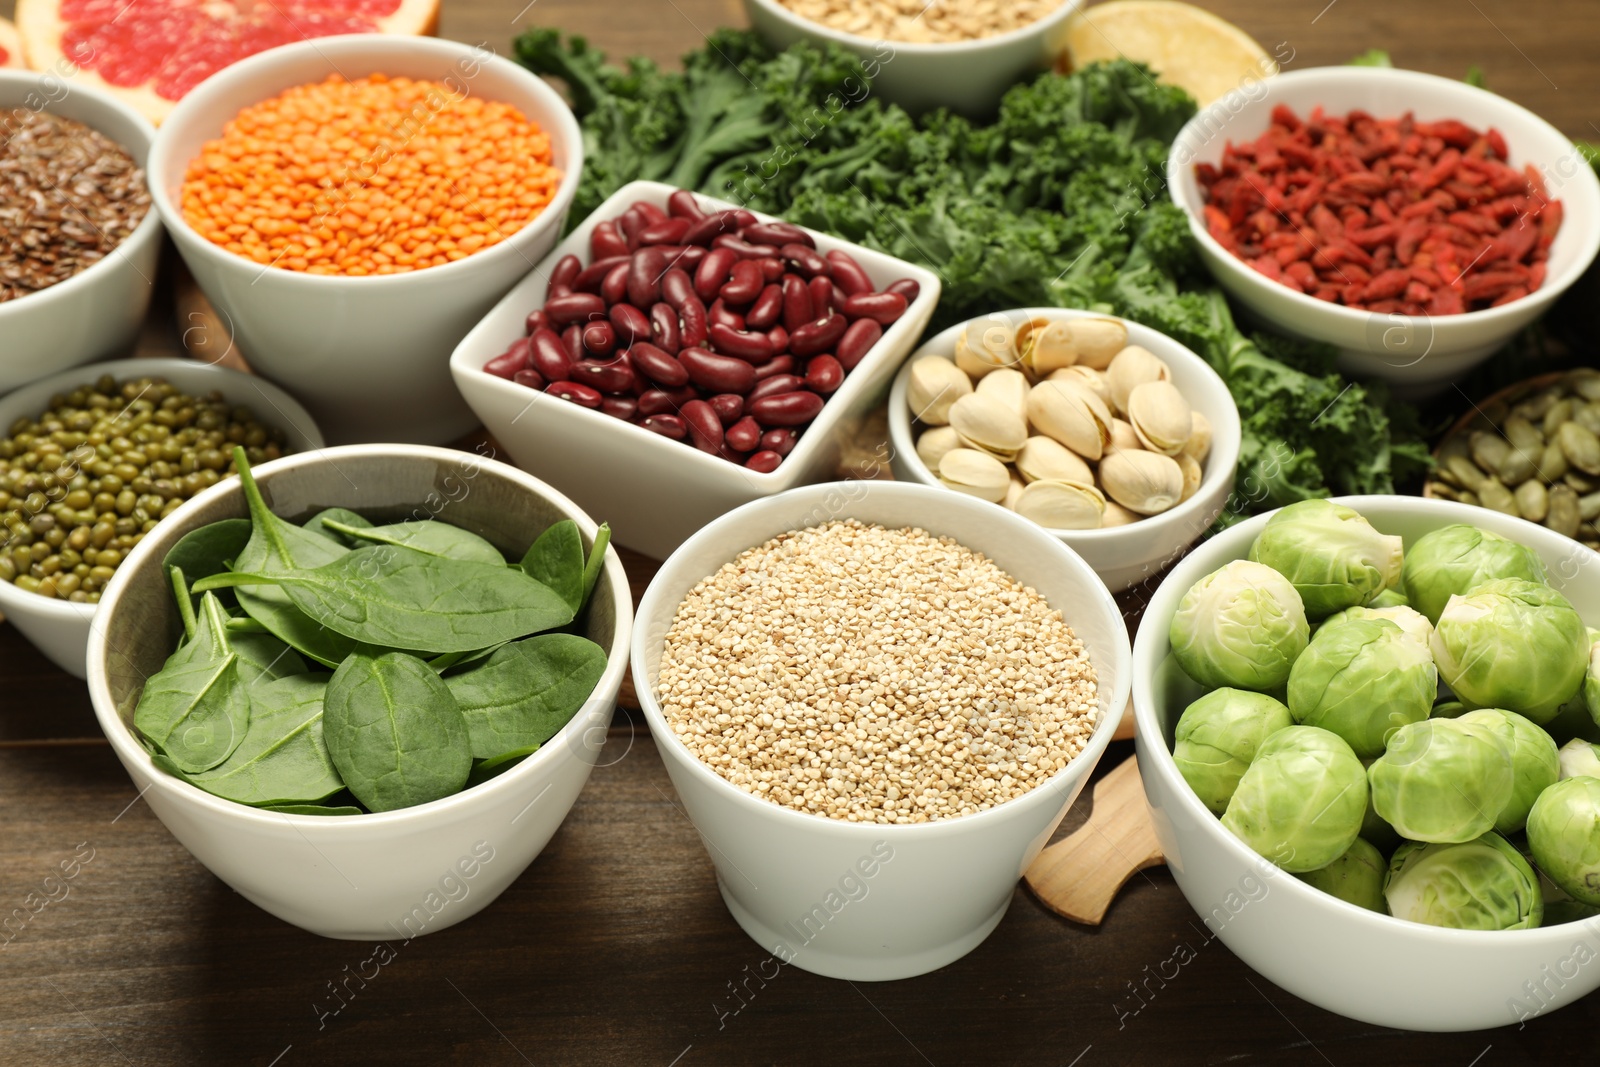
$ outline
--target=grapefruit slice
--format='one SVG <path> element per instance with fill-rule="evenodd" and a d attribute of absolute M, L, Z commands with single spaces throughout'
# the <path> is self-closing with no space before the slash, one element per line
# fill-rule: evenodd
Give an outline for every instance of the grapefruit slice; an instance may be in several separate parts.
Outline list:
<path fill-rule="evenodd" d="M 21 43 L 15 26 L 5 18 L 0 18 L 0 69 L 9 68 L 20 68 L 24 66 Z"/>
<path fill-rule="evenodd" d="M 38 70 L 76 71 L 74 78 L 112 92 L 159 124 L 188 90 L 223 67 L 260 51 L 309 38 L 365 32 L 417 35 L 432 32 L 437 23 L 439 0 L 107 0 L 18 0 L 16 16 L 28 65 Z"/>
<path fill-rule="evenodd" d="M 1068 24 L 1067 54 L 1074 69 L 1090 63 L 1122 57 L 1147 64 L 1163 82 L 1185 89 L 1203 107 L 1248 82 L 1261 80 L 1277 72 L 1277 65 L 1260 44 L 1238 27 L 1209 12 L 1177 0 L 1113 0 L 1078 11 Z"/>

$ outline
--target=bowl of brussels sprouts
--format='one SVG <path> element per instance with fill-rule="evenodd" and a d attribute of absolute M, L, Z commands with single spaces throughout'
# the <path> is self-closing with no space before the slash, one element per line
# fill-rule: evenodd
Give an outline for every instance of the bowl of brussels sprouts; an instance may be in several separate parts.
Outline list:
<path fill-rule="evenodd" d="M 1199 546 L 1169 574 L 1149 605 L 1135 644 L 1133 693 L 1140 769 L 1158 838 L 1175 880 L 1213 935 L 1264 976 L 1308 1002 L 1368 1023 L 1416 1030 L 1461 1031 L 1524 1023 L 1600 988 L 1600 629 L 1600 555 L 1544 527 L 1495 512 L 1442 500 L 1370 496 L 1307 501 L 1240 523 Z"/>

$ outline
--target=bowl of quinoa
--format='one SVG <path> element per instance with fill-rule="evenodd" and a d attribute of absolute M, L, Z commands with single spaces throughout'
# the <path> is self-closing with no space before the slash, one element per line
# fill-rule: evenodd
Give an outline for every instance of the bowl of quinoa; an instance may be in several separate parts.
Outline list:
<path fill-rule="evenodd" d="M 1130 647 L 1120 612 L 1091 568 L 1072 550 L 1026 519 L 928 486 L 858 480 L 796 489 L 737 509 L 700 531 L 667 560 L 641 602 L 633 650 L 635 689 L 685 810 L 706 842 L 725 903 L 745 931 L 782 960 L 820 974 L 863 981 L 904 978 L 936 969 L 972 951 L 1003 918 L 1021 873 L 1044 846 L 1082 788 L 1119 722 L 1129 689 Z"/>

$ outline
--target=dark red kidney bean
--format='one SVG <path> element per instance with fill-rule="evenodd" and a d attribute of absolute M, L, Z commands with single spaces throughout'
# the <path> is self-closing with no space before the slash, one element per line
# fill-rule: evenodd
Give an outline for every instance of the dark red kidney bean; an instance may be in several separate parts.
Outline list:
<path fill-rule="evenodd" d="M 691 442 L 700 450 L 715 454 L 721 447 L 724 440 L 724 433 L 722 425 L 715 412 L 705 400 L 691 400 L 684 405 L 680 413 L 683 420 L 687 425 Z"/>
<path fill-rule="evenodd" d="M 542 327 L 530 337 L 530 365 L 548 381 L 553 382 L 566 380 L 572 359 L 561 338 L 555 331 Z"/>
<path fill-rule="evenodd" d="M 689 380 L 689 373 L 674 356 L 649 342 L 641 341 L 633 345 L 628 352 L 629 360 L 638 375 L 664 386 L 675 389 L 686 385 Z"/>
<path fill-rule="evenodd" d="M 805 358 L 833 349 L 845 335 L 850 326 L 849 321 L 840 315 L 830 313 L 826 318 L 819 318 L 791 332 L 789 349 L 797 357 Z"/>
<path fill-rule="evenodd" d="M 759 473 L 772 473 L 782 464 L 783 456 L 775 451 L 768 450 L 756 452 L 748 457 L 744 464 L 749 469 Z"/>
<path fill-rule="evenodd" d="M 639 212 L 636 206 L 627 209 L 615 222 L 616 229 L 624 240 L 630 253 L 636 251 L 640 248 L 639 235 L 649 223 L 643 214 Z"/>
<path fill-rule="evenodd" d="M 556 299 L 570 295 L 574 290 L 569 284 L 552 284 L 547 286 L 546 297 L 547 301 L 551 299 Z"/>
<path fill-rule="evenodd" d="M 843 291 L 846 296 L 854 296 L 873 292 L 876 288 L 865 271 L 854 258 L 839 250 L 832 250 L 826 256 L 829 275 L 837 287 Z"/>
<path fill-rule="evenodd" d="M 727 355 L 718 354 L 704 348 L 689 348 L 678 353 L 678 361 L 686 371 L 691 382 L 710 393 L 735 393 L 743 395 L 751 391 L 756 382 L 755 369 L 746 361 Z"/>
<path fill-rule="evenodd" d="M 792 224 L 781 222 L 759 223 L 745 227 L 739 233 L 743 239 L 752 243 L 780 247 L 785 244 L 798 243 L 810 248 L 815 248 L 815 241 L 805 230 Z"/>
<path fill-rule="evenodd" d="M 780 395 L 805 389 L 805 378 L 791 373 L 780 373 L 758 380 L 745 397 L 746 407 L 755 401 L 767 396 Z"/>
<path fill-rule="evenodd" d="M 661 298 L 661 279 L 665 263 L 659 248 L 641 248 L 631 259 L 627 282 L 627 297 L 630 303 L 642 309 L 648 308 Z"/>
<path fill-rule="evenodd" d="M 663 413 L 650 415 L 644 418 L 640 425 L 651 431 L 675 440 L 680 440 L 687 435 L 687 425 L 683 419 L 677 415 Z"/>
<path fill-rule="evenodd" d="M 604 257 L 593 262 L 576 276 L 572 284 L 573 291 L 595 293 L 601 290 L 603 281 L 618 265 L 626 265 L 629 261 L 629 256 L 624 255 Z"/>
<path fill-rule="evenodd" d="M 750 210 L 740 208 L 732 210 L 736 231 L 750 225 L 754 225 L 760 221 Z"/>
<path fill-rule="evenodd" d="M 858 319 L 849 328 L 838 342 L 835 352 L 838 361 L 846 372 L 853 370 L 867 353 L 883 335 L 883 327 L 871 319 Z"/>
<path fill-rule="evenodd" d="M 765 246 L 754 245 L 744 241 L 731 234 L 724 234 L 715 238 L 712 243 L 712 248 L 726 248 L 733 251 L 740 259 L 759 259 L 767 257 L 771 250 Z"/>
<path fill-rule="evenodd" d="M 692 223 L 688 220 L 679 218 L 669 218 L 663 221 L 652 224 L 642 231 L 640 235 L 641 246 L 657 245 L 674 245 L 679 244 Z"/>
<path fill-rule="evenodd" d="M 763 431 L 756 421 L 748 416 L 743 416 L 726 428 L 724 437 L 726 446 L 741 452 L 751 452 L 757 448 Z"/>
<path fill-rule="evenodd" d="M 744 466 L 748 454 L 731 448 L 725 443 L 718 449 L 717 454 L 720 458 L 737 465 Z"/>
<path fill-rule="evenodd" d="M 712 407 L 725 427 L 737 421 L 743 413 L 744 399 L 741 395 L 734 393 L 719 393 L 708 398 L 708 402 Z"/>
<path fill-rule="evenodd" d="M 884 292 L 870 292 L 847 297 L 843 304 L 842 312 L 853 319 L 868 318 L 884 326 L 890 325 L 905 313 L 908 303 L 902 294 L 886 291 Z"/>
<path fill-rule="evenodd" d="M 558 296 L 547 301 L 544 310 L 552 325 L 564 327 L 568 324 L 604 317 L 607 309 L 604 300 L 598 295 L 590 293 L 570 293 L 563 296 Z"/>
<path fill-rule="evenodd" d="M 627 396 L 607 396 L 602 399 L 600 410 L 605 414 L 624 421 L 631 421 L 637 416 L 637 402 L 635 398 Z"/>
<path fill-rule="evenodd" d="M 779 323 L 766 332 L 770 349 L 775 353 L 780 353 L 788 351 L 790 344 L 791 334 Z"/>
<path fill-rule="evenodd" d="M 783 310 L 783 325 L 790 334 L 797 328 L 813 319 L 811 293 L 806 283 L 799 275 L 787 274 L 782 278 Z"/>
<path fill-rule="evenodd" d="M 661 277 L 661 299 L 681 313 L 685 306 L 699 299 L 689 275 L 682 269 L 670 268 Z"/>
<path fill-rule="evenodd" d="M 920 292 L 920 283 L 910 278 L 902 278 L 891 283 L 884 291 L 897 293 L 905 298 L 908 304 L 915 302 Z"/>
<path fill-rule="evenodd" d="M 747 326 L 756 329 L 767 330 L 777 323 L 782 313 L 784 304 L 783 290 L 780 285 L 773 283 L 764 287 L 745 316 Z"/>
<path fill-rule="evenodd" d="M 619 357 L 610 361 L 578 360 L 571 368 L 569 380 L 590 386 L 602 393 L 609 394 L 621 394 L 630 392 L 635 380 L 627 361 Z"/>
<path fill-rule="evenodd" d="M 525 318 L 525 333 L 530 336 L 538 329 L 542 327 L 550 327 L 549 319 L 542 309 L 530 312 Z"/>
<path fill-rule="evenodd" d="M 583 324 L 582 341 L 585 351 L 596 357 L 608 357 L 615 351 L 617 343 L 617 334 L 610 321 L 602 320 Z"/>
<path fill-rule="evenodd" d="M 685 244 L 704 245 L 711 245 L 716 238 L 723 235 L 732 235 L 740 228 L 737 211 L 720 211 L 715 213 L 705 215 L 702 219 L 692 224 L 682 239 Z"/>
<path fill-rule="evenodd" d="M 543 391 L 547 383 L 541 374 L 529 367 L 517 371 L 512 378 L 515 383 L 539 391 Z"/>
<path fill-rule="evenodd" d="M 745 323 L 743 316 L 729 309 L 724 301 L 719 298 L 710 305 L 707 316 L 709 325 L 720 325 L 728 329 L 737 331 L 743 330 Z"/>
<path fill-rule="evenodd" d="M 609 308 L 609 318 L 617 333 L 619 344 L 625 348 L 640 340 L 650 339 L 653 325 L 642 311 L 630 304 L 619 302 Z"/>
<path fill-rule="evenodd" d="M 730 305 L 746 305 L 755 300 L 762 290 L 765 278 L 759 265 L 753 261 L 743 260 L 733 266 L 730 279 L 720 290 L 720 298 Z"/>
<path fill-rule="evenodd" d="M 798 436 L 795 430 L 784 428 L 765 431 L 762 436 L 759 445 L 760 450 L 776 452 L 780 456 L 787 456 L 793 449 Z"/>
<path fill-rule="evenodd" d="M 786 266 L 781 259 L 769 256 L 757 261 L 762 270 L 764 282 L 778 282 L 786 271 Z"/>
<path fill-rule="evenodd" d="M 753 364 L 764 363 L 775 354 L 766 335 L 734 329 L 713 321 L 708 328 L 708 335 L 715 349 Z"/>
<path fill-rule="evenodd" d="M 576 322 L 565 327 L 561 333 L 561 341 L 571 361 L 576 361 L 584 356 L 582 345 L 582 326 Z"/>
<path fill-rule="evenodd" d="M 828 262 L 813 249 L 799 243 L 790 243 L 781 247 L 779 251 L 784 260 L 809 278 L 828 274 Z"/>
<path fill-rule="evenodd" d="M 668 216 L 662 209 L 647 201 L 641 200 L 633 202 L 632 209 L 641 213 L 645 218 L 648 224 L 655 225 L 667 220 Z"/>
<path fill-rule="evenodd" d="M 696 271 L 694 279 L 694 289 L 703 301 L 715 300 L 722 287 L 729 277 L 733 267 L 739 260 L 736 254 L 727 249 L 711 249 L 706 254 Z"/>
<path fill-rule="evenodd" d="M 677 412 L 683 404 L 699 396 L 698 392 L 692 387 L 686 385 L 682 387 L 669 389 L 648 389 L 638 397 L 640 414 L 647 416 Z"/>
<path fill-rule="evenodd" d="M 762 381 L 775 375 L 788 374 L 792 373 L 796 366 L 794 358 L 787 354 L 781 354 L 755 368 L 757 381 Z"/>
<path fill-rule="evenodd" d="M 651 342 L 670 355 L 676 355 L 681 346 L 678 316 L 671 306 L 662 301 L 652 306 L 649 317 Z"/>
<path fill-rule="evenodd" d="M 808 391 L 797 391 L 776 395 L 764 396 L 747 404 L 750 415 L 766 428 L 804 426 L 815 418 L 824 405 L 823 397 Z"/>
<path fill-rule="evenodd" d="M 545 393 L 577 404 L 584 407 L 595 409 L 601 405 L 602 395 L 589 385 L 567 381 L 559 381 L 548 384 L 545 389 Z"/>
<path fill-rule="evenodd" d="M 691 222 L 697 222 L 705 217 L 705 213 L 699 206 L 694 194 L 686 190 L 681 189 L 672 193 L 668 199 L 668 212 L 671 217 L 685 219 Z"/>
<path fill-rule="evenodd" d="M 708 341 L 708 311 L 697 295 L 677 308 L 680 326 L 680 349 L 703 346 Z"/>
<path fill-rule="evenodd" d="M 670 266 L 681 268 L 692 275 L 708 253 L 708 249 L 698 246 L 683 246 L 681 251 L 675 253 L 671 258 Z"/>
<path fill-rule="evenodd" d="M 629 262 L 623 262 L 611 270 L 602 282 L 600 288 L 600 296 L 610 307 L 626 302 L 627 292 L 627 281 L 631 268 Z"/>
<path fill-rule="evenodd" d="M 561 258 L 552 270 L 550 277 L 550 285 L 571 285 L 583 268 L 583 262 L 575 255 L 569 254 Z"/>
<path fill-rule="evenodd" d="M 808 362 L 804 381 L 807 388 L 821 395 L 828 395 L 838 389 L 845 377 L 845 370 L 836 357 L 828 354 L 822 354 L 813 358 Z"/>
<path fill-rule="evenodd" d="M 516 373 L 529 365 L 531 354 L 531 342 L 526 336 L 513 341 L 505 352 L 490 359 L 484 366 L 485 372 L 510 380 Z"/>
<path fill-rule="evenodd" d="M 592 265 L 609 258 L 627 255 L 629 250 L 625 241 L 620 235 L 612 221 L 600 222 L 591 232 L 590 241 L 590 259 Z"/>
<path fill-rule="evenodd" d="M 837 290 L 830 279 L 824 276 L 819 276 L 809 280 L 808 287 L 812 311 L 809 322 L 824 317 L 833 304 Z M 789 326 L 791 336 L 797 327 Z"/>

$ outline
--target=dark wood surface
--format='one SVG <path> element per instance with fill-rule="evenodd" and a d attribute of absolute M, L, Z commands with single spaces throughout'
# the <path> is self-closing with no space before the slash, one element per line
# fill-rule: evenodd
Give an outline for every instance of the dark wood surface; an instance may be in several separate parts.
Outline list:
<path fill-rule="evenodd" d="M 99 734 L 83 685 L 55 670 L 7 625 L 0 632 L 0 914 L 20 906 L 64 860 L 94 852 L 64 898 L 40 911 L 0 952 L 0 1064 L 645 1064 L 906 1064 L 1421 1063 L 1460 1066 L 1592 1061 L 1600 1004 L 1594 996 L 1526 1026 L 1462 1035 L 1409 1034 L 1356 1023 L 1308 1005 L 1256 975 L 1206 932 L 1163 868 L 1136 875 L 1097 930 L 1059 920 L 1019 888 L 1008 919 L 970 956 L 930 976 L 886 984 L 848 984 L 787 968 L 742 1003 L 732 993 L 767 957 L 727 915 L 699 839 L 678 809 L 652 742 L 625 712 L 613 730 L 602 766 L 543 855 L 502 898 L 470 921 L 411 943 L 335 1015 L 330 988 L 371 954 L 371 946 L 319 939 L 269 917 L 244 901 L 197 863 L 149 813 Z M 1589 0 L 1531 0 L 1511 6 L 1479 0 L 1218 0 L 1210 5 L 1298 67 L 1340 62 L 1374 45 L 1390 50 L 1397 64 L 1456 77 L 1479 65 L 1493 88 L 1541 113 L 1572 136 L 1600 138 L 1600 28 Z M 639 53 L 669 62 L 714 26 L 744 21 L 736 0 L 535 0 L 445 0 L 440 33 L 506 51 L 514 29 L 529 23 L 580 31 L 615 55 Z M 178 324 L 158 310 L 141 349 L 147 354 L 174 352 Z M 1164 985 L 1150 976 L 1182 946 L 1195 957 Z M 650 560 L 625 556 L 637 592 L 654 569 Z M 1108 753 L 1101 774 L 1132 751 L 1122 742 Z M 1082 823 L 1087 798 L 1063 823 L 1063 834 Z"/>

